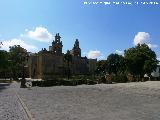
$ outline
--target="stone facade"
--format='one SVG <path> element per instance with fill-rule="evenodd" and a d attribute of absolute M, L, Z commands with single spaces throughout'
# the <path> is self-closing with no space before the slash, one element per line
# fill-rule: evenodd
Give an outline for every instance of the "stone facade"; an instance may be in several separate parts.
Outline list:
<path fill-rule="evenodd" d="M 157 76 L 157 78 L 160 77 L 160 62 L 157 66 L 156 70 L 151 73 L 152 76 L 156 78 Z"/>
<path fill-rule="evenodd" d="M 94 74 L 95 68 L 96 70 L 96 65 L 97 59 L 89 59 L 86 57 L 81 57 L 81 50 L 80 48 L 78 39 L 76 39 L 75 43 L 72 50 L 70 50 L 70 52 L 72 59 L 69 63 L 69 67 L 64 57 L 66 55 L 63 53 L 62 52 L 63 45 L 61 40 L 60 39 L 59 33 L 55 35 L 55 40 L 53 40 L 52 45 L 53 46 L 49 46 L 49 50 L 48 52 L 45 48 L 38 52 L 39 53 L 32 54 L 30 55 L 29 62 L 29 73 L 31 78 L 40 79 L 53 79 L 59 77 L 65 77 L 67 73 L 68 67 L 70 68 L 70 73 L 73 75 L 90 75 Z"/>

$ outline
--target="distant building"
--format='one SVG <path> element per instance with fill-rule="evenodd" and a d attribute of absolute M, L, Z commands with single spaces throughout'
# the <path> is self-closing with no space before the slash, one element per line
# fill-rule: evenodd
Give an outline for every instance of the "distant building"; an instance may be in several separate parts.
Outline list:
<path fill-rule="evenodd" d="M 155 77 L 160 77 L 160 62 L 157 66 L 156 70 L 151 73 L 152 76 Z"/>
<path fill-rule="evenodd" d="M 49 50 L 48 52 L 45 48 L 35 54 L 31 54 L 29 60 L 29 74 L 31 78 L 40 79 L 52 79 L 58 77 L 62 77 L 66 76 L 68 68 L 66 61 L 64 59 L 64 53 L 62 53 L 63 44 L 62 43 L 59 33 L 55 35 L 55 41 L 54 39 L 51 46 L 49 46 Z M 90 75 L 94 74 L 95 68 L 96 70 L 96 65 L 97 59 L 89 59 L 86 57 L 81 57 L 81 50 L 80 48 L 78 39 L 76 39 L 75 43 L 72 50 L 70 50 L 70 54 L 72 55 L 72 60 L 69 65 L 71 75 Z"/>

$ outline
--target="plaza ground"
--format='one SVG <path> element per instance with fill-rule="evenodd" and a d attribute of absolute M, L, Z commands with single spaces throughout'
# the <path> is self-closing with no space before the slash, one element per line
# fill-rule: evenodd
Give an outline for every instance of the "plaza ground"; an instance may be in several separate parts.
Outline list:
<path fill-rule="evenodd" d="M 29 89 L 27 88 L 19 88 L 20 84 L 15 82 L 10 85 L 6 84 L 0 85 L 0 120 L 160 120 L 160 81 L 149 81 L 147 82 L 130 83 L 110 84 L 84 85 L 76 86 L 65 86 L 43 87 L 33 87 Z"/>

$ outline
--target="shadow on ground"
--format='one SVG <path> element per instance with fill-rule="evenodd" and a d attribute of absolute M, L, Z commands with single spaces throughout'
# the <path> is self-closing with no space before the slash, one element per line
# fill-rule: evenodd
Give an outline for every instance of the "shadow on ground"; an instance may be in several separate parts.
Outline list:
<path fill-rule="evenodd" d="M 10 87 L 10 83 L 0 83 L 0 92 L 3 90 L 8 88 L 9 85 Z"/>

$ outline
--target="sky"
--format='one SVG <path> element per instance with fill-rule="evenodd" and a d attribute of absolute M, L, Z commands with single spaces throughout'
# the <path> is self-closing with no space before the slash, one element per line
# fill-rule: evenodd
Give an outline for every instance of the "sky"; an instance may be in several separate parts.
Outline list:
<path fill-rule="evenodd" d="M 61 39 L 63 43 L 63 52 L 65 53 L 68 49 L 71 50 L 73 46 L 76 39 L 79 39 L 80 45 L 82 52 L 82 56 L 86 56 L 89 58 L 106 59 L 109 54 L 114 53 L 123 55 L 123 51 L 140 43 L 140 44 L 144 43 L 148 44 L 150 48 L 156 52 L 158 60 L 160 57 L 160 2 L 157 0 L 157 3 L 152 3 L 151 5 L 152 0 L 126 0 L 121 0 L 67 0 L 0 0 L 0 42 L 3 42 L 3 47 L 0 49 L 9 50 L 9 46 L 20 45 L 25 48 L 30 52 L 37 52 L 44 48 L 48 49 L 54 39 L 55 33 L 60 33 Z M 112 3 L 109 5 L 106 3 L 108 2 Z M 125 2 L 131 2 L 131 5 L 128 3 Z M 117 4 L 114 2 L 120 2 Z"/>

